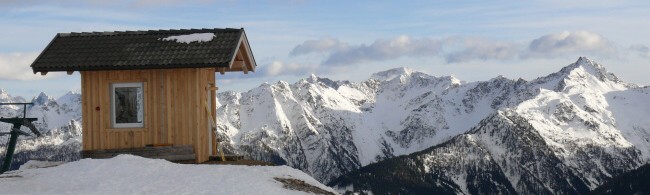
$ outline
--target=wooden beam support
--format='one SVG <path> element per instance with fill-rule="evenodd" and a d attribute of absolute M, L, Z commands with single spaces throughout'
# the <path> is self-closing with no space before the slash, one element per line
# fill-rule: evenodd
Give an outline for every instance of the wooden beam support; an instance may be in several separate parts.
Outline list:
<path fill-rule="evenodd" d="M 224 75 L 225 73 L 226 68 L 222 68 L 224 67 L 220 68 L 219 67 L 219 71 L 221 75 Z"/>
<path fill-rule="evenodd" d="M 234 69 L 245 66 L 245 64 L 243 60 L 236 60 L 238 61 L 234 61 L 232 67 L 232 69 Z"/>
<path fill-rule="evenodd" d="M 236 58 L 234 58 L 238 61 L 242 61 L 244 58 L 243 59 L 243 55 L 240 49 L 236 54 Z"/>
<path fill-rule="evenodd" d="M 44 76 L 49 72 L 45 71 L 42 71 L 39 73 L 43 76 Z"/>
<path fill-rule="evenodd" d="M 242 68 L 244 73 L 244 74 L 248 74 L 248 69 L 246 65 L 247 64 L 243 64 Z"/>
<path fill-rule="evenodd" d="M 240 44 L 239 52 L 237 53 L 241 53 L 242 56 L 244 61 L 247 62 L 244 64 L 248 66 L 246 72 L 245 70 L 245 74 L 247 74 L 247 71 L 250 70 L 254 72 L 255 70 L 252 59 L 249 52 L 249 48 L 248 48 L 247 44 Z"/>
<path fill-rule="evenodd" d="M 72 71 L 67 71 L 67 75 L 71 75 L 75 72 L 71 70 Z"/>

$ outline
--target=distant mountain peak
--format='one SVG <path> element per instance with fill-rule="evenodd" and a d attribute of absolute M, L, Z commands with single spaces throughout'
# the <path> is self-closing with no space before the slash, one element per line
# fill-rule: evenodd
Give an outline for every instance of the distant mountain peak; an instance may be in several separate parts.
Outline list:
<path fill-rule="evenodd" d="M 51 99 L 53 100 L 53 98 L 52 98 L 45 93 L 43 92 L 42 91 L 39 95 L 32 99 L 32 103 L 34 103 L 36 105 L 42 105 L 46 103 Z"/>
<path fill-rule="evenodd" d="M 341 85 L 345 84 L 349 84 L 350 82 L 346 80 L 342 81 L 334 81 L 328 78 L 323 78 L 319 77 L 314 74 L 312 74 L 307 78 L 303 79 L 305 82 L 317 84 L 315 83 L 321 83 L 327 86 L 331 87 L 335 89 L 338 89 Z"/>
<path fill-rule="evenodd" d="M 81 93 L 77 91 L 68 91 L 68 92 L 64 94 L 64 96 L 75 95 L 80 95 Z"/>
<path fill-rule="evenodd" d="M 464 81 L 462 81 L 458 79 L 454 76 L 452 75 L 447 76 L 443 77 L 449 79 L 449 81 L 453 84 L 459 85 L 464 83 L 462 82 Z"/>
<path fill-rule="evenodd" d="M 580 56 L 577 61 L 576 63 L 594 63 L 594 61 L 590 59 L 589 58 L 584 56 Z"/>
<path fill-rule="evenodd" d="M 490 79 L 490 81 L 497 80 L 512 80 L 508 78 L 503 75 L 499 75 L 494 78 Z"/>
<path fill-rule="evenodd" d="M 586 57 L 579 57 L 577 61 L 569 65 L 564 67 L 559 71 L 544 77 L 538 78 L 532 81 L 535 83 L 541 84 L 545 83 L 550 85 L 548 89 L 559 91 L 564 89 L 568 86 L 572 85 L 593 86 L 591 87 L 600 86 L 609 86 L 608 89 L 619 89 L 623 88 L 636 87 L 636 85 L 623 82 L 617 76 L 612 73 L 607 71 L 605 67 L 599 63 Z M 601 83 L 594 85 L 594 81 Z M 590 76 L 594 80 L 589 81 Z"/>
<path fill-rule="evenodd" d="M 579 59 L 574 63 L 562 69 L 561 71 L 565 71 L 569 73 L 578 69 L 581 68 L 588 73 L 598 78 L 602 81 L 604 81 L 608 80 L 616 82 L 620 82 L 620 81 L 617 76 L 616 76 L 612 73 L 608 72 L 604 66 L 586 57 L 579 57 Z"/>
<path fill-rule="evenodd" d="M 307 79 L 308 81 L 313 82 L 317 82 L 319 77 L 318 77 L 314 74 L 312 73 Z"/>
<path fill-rule="evenodd" d="M 1 88 L 0 89 L 0 98 L 9 98 L 10 96 L 7 92 L 7 91 Z"/>
<path fill-rule="evenodd" d="M 410 68 L 404 67 L 398 67 L 400 68 L 395 68 L 384 71 L 379 72 L 372 74 L 371 79 L 374 79 L 382 81 L 392 80 L 393 79 L 403 75 L 405 76 L 409 76 L 417 71 L 414 70 Z"/>
<path fill-rule="evenodd" d="M 66 104 L 70 105 L 79 104 L 77 103 L 81 101 L 81 94 L 78 92 L 70 91 L 68 92 L 56 100 L 58 104 Z"/>

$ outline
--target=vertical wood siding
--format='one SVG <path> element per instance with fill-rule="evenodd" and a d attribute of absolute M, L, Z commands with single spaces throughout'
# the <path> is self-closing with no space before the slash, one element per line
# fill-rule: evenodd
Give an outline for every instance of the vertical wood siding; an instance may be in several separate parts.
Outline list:
<path fill-rule="evenodd" d="M 210 100 L 206 100 L 208 93 L 214 93 L 207 89 L 215 84 L 215 68 L 190 68 L 186 69 L 164 69 L 109 71 L 81 71 L 82 89 L 82 102 L 83 150 L 130 148 L 144 147 L 149 144 L 162 144 L 185 145 L 190 144 L 194 146 L 197 162 L 202 162 L 208 160 L 210 143 L 209 116 L 205 108 L 207 101 L 211 101 L 214 108 L 216 104 L 214 97 Z M 144 98 L 144 128 L 113 128 L 111 122 L 111 110 L 110 87 L 111 83 L 122 83 L 125 82 L 143 82 Z"/>

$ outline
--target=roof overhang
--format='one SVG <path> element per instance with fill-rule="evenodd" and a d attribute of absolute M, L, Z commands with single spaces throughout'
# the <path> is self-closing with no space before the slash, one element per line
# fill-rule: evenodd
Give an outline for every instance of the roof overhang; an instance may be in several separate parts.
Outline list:
<path fill-rule="evenodd" d="M 214 68 L 217 73 L 233 72 L 240 71 L 246 74 L 251 71 L 255 71 L 257 65 L 253 56 L 250 45 L 243 27 L 242 29 L 196 29 L 137 31 L 62 33 L 57 34 L 30 66 L 35 74 L 39 72 L 44 75 L 50 72 L 65 71 L 70 74 L 75 71 L 129 70 L 150 69 L 197 68 Z M 214 39 L 204 42 L 180 43 L 172 41 L 164 41 L 168 38 L 196 34 L 215 33 Z"/>
<path fill-rule="evenodd" d="M 256 67 L 257 65 L 251 50 L 249 42 L 246 35 L 243 30 L 239 40 L 239 41 L 230 61 L 229 67 L 219 67 L 216 71 L 222 73 L 220 74 L 225 74 L 225 72 L 238 72 L 240 71 L 245 73 L 243 74 L 248 74 L 249 71 L 255 72 Z"/>

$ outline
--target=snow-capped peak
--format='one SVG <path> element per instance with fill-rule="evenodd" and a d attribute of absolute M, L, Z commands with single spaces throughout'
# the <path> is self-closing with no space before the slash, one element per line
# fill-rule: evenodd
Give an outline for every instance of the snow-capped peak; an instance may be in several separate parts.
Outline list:
<path fill-rule="evenodd" d="M 447 77 L 450 81 L 452 84 L 457 85 L 463 84 L 463 81 L 462 81 L 451 75 Z"/>
<path fill-rule="evenodd" d="M 372 74 L 371 79 L 373 79 L 381 81 L 388 81 L 403 75 L 408 77 L 409 76 L 413 73 L 418 71 L 405 67 L 398 67 L 400 68 L 395 68 L 384 71 L 379 72 Z"/>
<path fill-rule="evenodd" d="M 323 78 L 319 77 L 314 74 L 311 74 L 309 77 L 302 80 L 299 82 L 304 82 L 316 84 L 319 83 L 333 88 L 336 89 L 338 89 L 341 85 L 348 84 L 350 83 L 347 81 L 334 81 L 328 78 Z"/>
<path fill-rule="evenodd" d="M 38 96 L 32 99 L 32 102 L 36 105 L 42 105 L 46 103 L 50 100 L 52 100 L 54 99 L 46 94 L 47 93 L 41 92 Z"/>
<path fill-rule="evenodd" d="M 10 95 L 6 92 L 7 91 L 1 88 L 0 89 L 0 100 L 2 100 L 2 102 L 7 102 L 7 100 L 11 99 Z"/>
<path fill-rule="evenodd" d="M 580 57 L 576 62 L 562 69 L 561 72 L 565 72 L 565 74 L 569 75 L 573 72 L 580 71 L 580 73 L 584 73 L 592 75 L 602 81 L 607 81 L 620 82 L 617 76 L 607 71 L 604 66 L 586 57 Z"/>
<path fill-rule="evenodd" d="M 57 102 L 67 102 L 71 99 L 74 99 L 80 96 L 82 94 L 78 92 L 68 91 L 67 93 L 62 96 L 58 99 L 57 98 Z"/>
<path fill-rule="evenodd" d="M 25 102 L 25 99 L 20 96 L 12 97 L 5 89 L 1 89 L 0 87 L 0 102 L 4 103 L 8 103 Z M 14 105 L 6 105 L 1 107 L 0 108 L 0 115 L 2 115 L 3 116 L 8 114 L 7 112 L 3 112 L 2 110 L 11 109 L 18 109 L 18 106 Z"/>
<path fill-rule="evenodd" d="M 308 79 L 307 77 L 307 81 L 312 82 L 316 82 L 318 81 L 318 77 L 314 74 L 312 73 L 309 77 Z"/>
<path fill-rule="evenodd" d="M 57 99 L 56 101 L 59 105 L 64 106 L 64 105 L 70 107 L 70 109 L 77 109 L 73 107 L 78 107 L 81 101 L 81 94 L 78 92 L 69 91 L 64 95 Z"/>
<path fill-rule="evenodd" d="M 596 62 L 586 57 L 581 56 L 575 63 L 575 64 L 582 65 L 587 65 L 593 67 L 597 69 L 604 70 L 604 67 Z"/>
<path fill-rule="evenodd" d="M 500 81 L 507 80 L 512 80 L 508 78 L 503 75 L 499 75 L 497 76 L 496 77 L 489 80 L 488 82 Z"/>
<path fill-rule="evenodd" d="M 532 83 L 540 84 L 539 87 L 556 91 L 561 91 L 572 86 L 576 86 L 580 88 L 598 88 L 604 91 L 619 90 L 627 88 L 636 87 L 636 85 L 623 82 L 616 76 L 612 73 L 608 72 L 602 65 L 585 57 L 580 57 L 577 61 L 563 68 L 559 71 L 550 75 L 533 80 Z"/>

